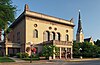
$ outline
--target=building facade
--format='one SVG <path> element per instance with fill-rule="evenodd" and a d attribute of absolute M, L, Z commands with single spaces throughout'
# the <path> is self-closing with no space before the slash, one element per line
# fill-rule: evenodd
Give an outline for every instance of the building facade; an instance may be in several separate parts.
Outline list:
<path fill-rule="evenodd" d="M 69 20 L 65 20 L 60 18 L 58 18 L 51 16 L 40 13 L 35 12 L 31 11 L 30 10 L 27 4 L 26 3 L 24 10 L 24 12 L 15 20 L 10 27 L 12 29 L 8 36 L 8 42 L 7 40 L 4 46 L 5 54 L 7 55 L 11 54 L 15 54 L 19 52 L 25 52 L 30 54 L 31 53 L 26 50 L 31 47 L 29 46 L 32 45 L 37 49 L 36 53 L 38 54 L 42 52 L 42 49 L 44 44 L 49 45 L 54 45 L 59 48 L 59 53 L 58 57 L 59 59 L 67 57 L 65 58 L 72 58 L 72 54 L 73 54 L 72 50 L 73 44 L 72 45 L 73 41 L 73 28 L 74 26 L 73 19 Z M 55 59 L 57 58 L 55 54 L 54 54 L 52 58 Z"/>

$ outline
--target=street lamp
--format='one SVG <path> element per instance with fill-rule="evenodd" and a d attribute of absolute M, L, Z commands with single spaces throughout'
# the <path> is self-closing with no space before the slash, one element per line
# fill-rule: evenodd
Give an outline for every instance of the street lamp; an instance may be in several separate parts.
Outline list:
<path fill-rule="evenodd" d="M 81 53 L 82 49 L 83 48 L 79 48 L 80 54 L 81 52 L 80 59 L 82 59 L 82 51 Z"/>
<path fill-rule="evenodd" d="M 32 51 L 33 43 L 31 41 L 30 44 L 31 52 L 30 63 L 32 63 Z"/>

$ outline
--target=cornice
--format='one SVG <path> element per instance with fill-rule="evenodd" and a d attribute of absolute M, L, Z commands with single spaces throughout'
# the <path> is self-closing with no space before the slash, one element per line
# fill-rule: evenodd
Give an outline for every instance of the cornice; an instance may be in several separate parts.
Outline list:
<path fill-rule="evenodd" d="M 59 18 L 47 15 L 40 13 L 30 11 L 26 11 L 25 14 L 25 16 L 27 16 L 36 18 L 44 20 L 53 22 L 61 24 L 70 26 L 74 27 L 75 26 L 73 22 L 71 21 L 66 20 Z"/>

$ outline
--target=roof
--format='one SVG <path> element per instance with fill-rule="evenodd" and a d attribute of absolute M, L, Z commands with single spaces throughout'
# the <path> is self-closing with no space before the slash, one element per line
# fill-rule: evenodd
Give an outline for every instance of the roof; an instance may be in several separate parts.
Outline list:
<path fill-rule="evenodd" d="M 11 28 L 12 28 L 20 22 L 19 20 L 23 19 L 26 15 L 27 16 L 37 18 L 44 20 L 45 20 L 57 23 L 70 26 L 74 27 L 75 26 L 72 19 L 71 20 L 67 20 L 60 18 L 56 18 L 58 17 L 51 16 L 44 14 L 36 12 L 30 11 L 28 5 L 25 5 L 24 12 L 14 21 L 10 27 Z"/>
<path fill-rule="evenodd" d="M 84 41 L 90 42 L 91 38 L 92 37 L 84 39 Z"/>

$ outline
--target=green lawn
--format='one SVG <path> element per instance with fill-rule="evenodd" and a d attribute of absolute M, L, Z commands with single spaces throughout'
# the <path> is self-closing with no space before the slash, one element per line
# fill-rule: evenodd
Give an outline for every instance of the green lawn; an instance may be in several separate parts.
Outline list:
<path fill-rule="evenodd" d="M 29 61 L 30 61 L 30 58 L 22 58 L 22 60 Z M 41 60 L 38 58 L 33 58 L 31 59 L 35 61 L 36 60 Z"/>
<path fill-rule="evenodd" d="M 0 57 L 0 62 L 15 62 L 15 61 L 7 57 Z"/>

